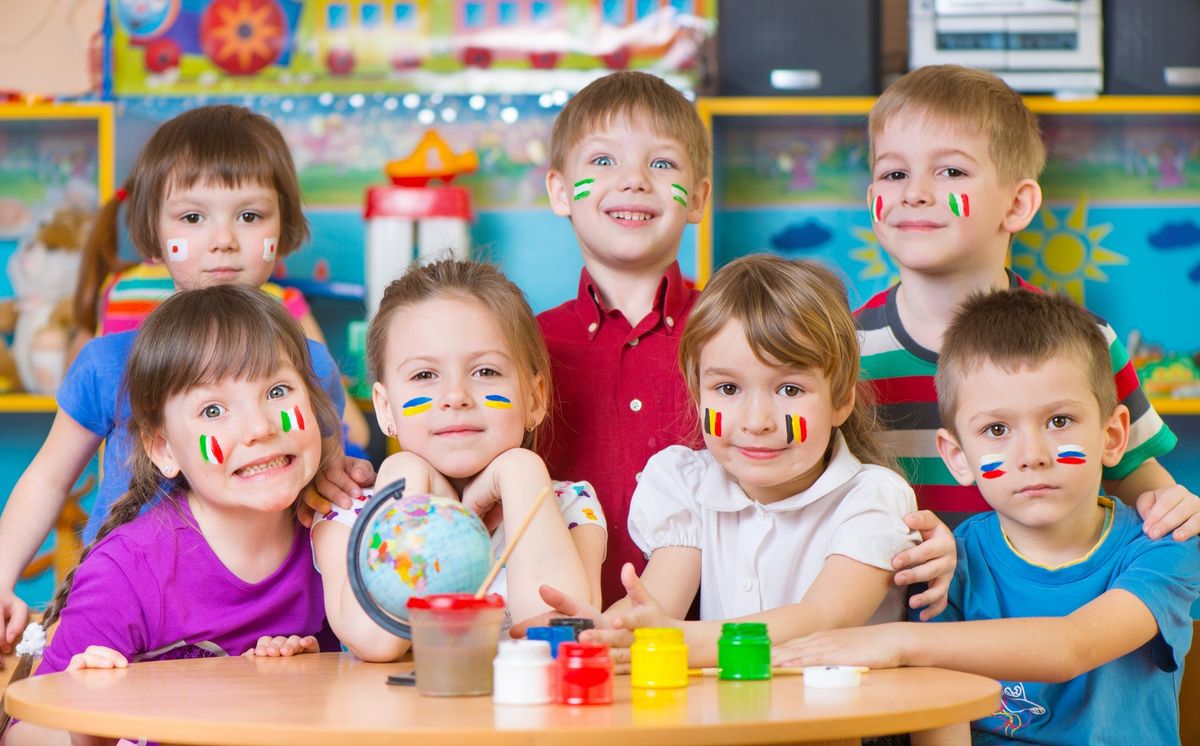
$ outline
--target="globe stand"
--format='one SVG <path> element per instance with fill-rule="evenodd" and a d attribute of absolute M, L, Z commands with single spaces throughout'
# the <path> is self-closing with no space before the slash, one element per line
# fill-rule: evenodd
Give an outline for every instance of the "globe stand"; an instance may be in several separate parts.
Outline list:
<path fill-rule="evenodd" d="M 399 479 L 383 488 L 373 496 L 356 520 L 352 528 L 348 544 L 347 571 L 352 590 L 358 602 L 368 616 L 376 623 L 389 632 L 401 638 L 411 640 L 411 627 L 406 621 L 395 618 L 382 610 L 368 591 L 359 561 L 359 557 L 368 527 L 373 526 L 375 515 L 382 509 L 403 498 L 405 479 Z"/>

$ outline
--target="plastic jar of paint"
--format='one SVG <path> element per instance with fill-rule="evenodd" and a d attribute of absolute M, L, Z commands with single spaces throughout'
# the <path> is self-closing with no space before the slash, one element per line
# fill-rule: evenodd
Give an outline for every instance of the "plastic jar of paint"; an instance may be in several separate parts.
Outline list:
<path fill-rule="evenodd" d="M 549 626 L 556 627 L 571 627 L 574 631 L 574 640 L 578 641 L 580 633 L 586 630 L 594 629 L 594 623 L 591 619 L 579 617 L 556 617 L 549 620 Z"/>
<path fill-rule="evenodd" d="M 725 623 L 722 628 L 722 634 L 718 641 L 718 678 L 726 680 L 762 680 L 771 678 L 771 644 L 767 632 L 767 626 L 763 623 Z"/>
<path fill-rule="evenodd" d="M 613 665 L 605 645 L 571 642 L 561 644 L 556 665 L 558 670 L 557 695 L 558 702 L 562 704 L 581 705 L 612 704 Z"/>
<path fill-rule="evenodd" d="M 526 628 L 526 638 L 532 640 L 543 640 L 549 643 L 552 658 L 558 658 L 559 648 L 562 643 L 577 641 L 574 628 L 569 626 L 542 626 Z"/>
<path fill-rule="evenodd" d="M 504 607 L 503 598 L 495 593 L 476 600 L 470 592 L 411 597 L 407 603 L 411 628 L 417 689 L 419 694 L 431 696 L 466 696 L 491 694 L 493 685 L 492 662 L 495 657 Z"/>
<path fill-rule="evenodd" d="M 682 630 L 677 628 L 637 628 L 634 633 L 634 642 L 631 648 L 631 686 L 642 688 L 675 688 L 688 686 L 688 658 Z"/>
<path fill-rule="evenodd" d="M 497 655 L 493 664 L 493 700 L 495 704 L 512 705 L 536 705 L 554 702 L 554 662 L 550 654 L 549 642 L 531 639 L 503 641 L 499 643 Z"/>

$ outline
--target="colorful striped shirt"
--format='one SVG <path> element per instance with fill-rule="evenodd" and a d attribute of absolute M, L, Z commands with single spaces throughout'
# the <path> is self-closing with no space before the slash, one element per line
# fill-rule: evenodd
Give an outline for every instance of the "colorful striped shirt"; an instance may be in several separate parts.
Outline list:
<path fill-rule="evenodd" d="M 101 302 L 97 332 L 98 336 L 137 329 L 147 316 L 164 300 L 175 292 L 175 285 L 165 265 L 141 263 L 108 278 L 101 292 Z M 309 313 L 310 309 L 301 292 L 293 288 L 285 288 L 269 282 L 262 285 L 261 289 L 279 300 L 294 318 L 300 320 Z"/>
<path fill-rule="evenodd" d="M 972 514 L 991 509 L 975 486 L 959 486 L 941 459 L 935 446 L 935 434 L 940 425 L 934 381 L 938 354 L 919 345 L 903 328 L 896 305 L 896 285 L 874 296 L 855 313 L 861 344 L 862 379 L 871 383 L 880 418 L 885 430 L 884 441 L 897 457 L 901 470 L 913 485 L 919 508 L 933 510 L 952 528 Z M 1102 318 L 1095 317 L 1108 341 L 1119 401 L 1130 409 L 1131 427 L 1128 447 L 1119 465 L 1104 468 L 1104 479 L 1122 479 L 1149 459 L 1165 454 L 1175 446 L 1177 438 L 1151 406 L 1139 382 L 1128 353 L 1113 330 Z M 1010 271 L 1010 287 L 1039 290 Z"/>

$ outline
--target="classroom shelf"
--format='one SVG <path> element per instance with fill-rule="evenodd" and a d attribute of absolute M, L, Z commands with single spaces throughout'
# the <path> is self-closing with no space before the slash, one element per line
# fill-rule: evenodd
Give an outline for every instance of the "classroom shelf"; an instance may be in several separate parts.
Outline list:
<path fill-rule="evenodd" d="M 0 394 L 0 413 L 53 413 L 58 410 L 54 396 L 17 393 L 10 394 Z"/>
<path fill-rule="evenodd" d="M 1185 398 L 1151 397 L 1151 404 L 1160 415 L 1200 415 L 1200 398 Z"/>

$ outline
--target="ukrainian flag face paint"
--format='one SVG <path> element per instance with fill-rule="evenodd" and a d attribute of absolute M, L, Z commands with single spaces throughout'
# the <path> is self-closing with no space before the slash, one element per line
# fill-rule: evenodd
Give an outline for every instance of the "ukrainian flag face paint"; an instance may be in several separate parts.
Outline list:
<path fill-rule="evenodd" d="M 512 409 L 512 404 L 511 399 L 502 395 L 496 394 L 489 394 L 484 397 L 484 406 L 493 409 Z"/>
<path fill-rule="evenodd" d="M 401 412 L 403 416 L 408 417 L 418 415 L 429 411 L 432 407 L 432 398 L 425 396 L 410 399 L 402 404 Z"/>

